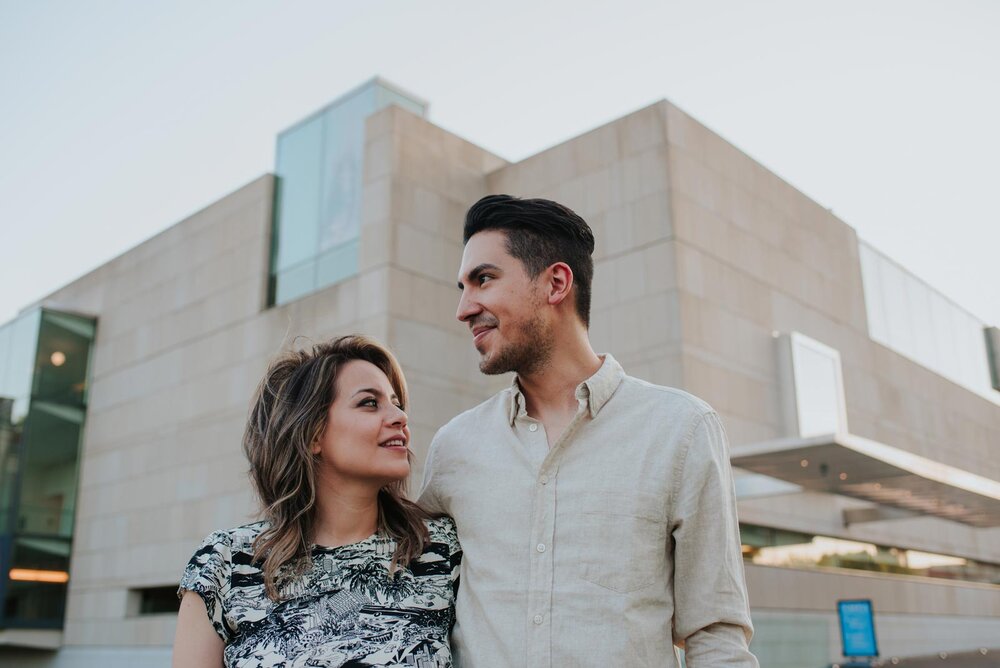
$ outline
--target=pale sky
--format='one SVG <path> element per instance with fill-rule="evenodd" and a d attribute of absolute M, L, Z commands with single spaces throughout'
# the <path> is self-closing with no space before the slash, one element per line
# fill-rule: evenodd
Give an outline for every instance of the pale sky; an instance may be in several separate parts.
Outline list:
<path fill-rule="evenodd" d="M 148 2 L 0 0 L 0 325 L 14 317 L 17 311 L 273 168 L 275 137 L 279 132 L 373 75 L 380 75 L 431 102 L 429 120 L 513 162 L 665 97 L 853 226 L 861 237 L 989 324 L 1000 325 L 1000 167 L 1000 3 L 991 0 L 811 1 L 586 2 L 582 0 L 482 2 L 339 2 L 239 0 Z"/>

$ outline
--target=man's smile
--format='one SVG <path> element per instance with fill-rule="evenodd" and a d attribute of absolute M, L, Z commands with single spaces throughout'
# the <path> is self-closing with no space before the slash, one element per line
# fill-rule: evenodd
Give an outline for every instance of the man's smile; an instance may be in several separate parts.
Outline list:
<path fill-rule="evenodd" d="M 496 326 L 480 325 L 472 328 L 473 339 L 474 345 L 478 346 L 484 339 Z"/>

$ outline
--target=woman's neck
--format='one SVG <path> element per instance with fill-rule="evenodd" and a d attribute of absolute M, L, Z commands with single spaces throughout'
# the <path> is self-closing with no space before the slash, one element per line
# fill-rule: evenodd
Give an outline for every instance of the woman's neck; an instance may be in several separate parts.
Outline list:
<path fill-rule="evenodd" d="M 375 533 L 378 526 L 379 505 L 378 500 L 378 489 L 369 485 L 347 484 L 343 481 L 325 481 L 321 474 L 317 481 L 316 500 L 316 509 L 312 540 L 315 544 L 328 547 L 335 547 L 361 541 Z"/>

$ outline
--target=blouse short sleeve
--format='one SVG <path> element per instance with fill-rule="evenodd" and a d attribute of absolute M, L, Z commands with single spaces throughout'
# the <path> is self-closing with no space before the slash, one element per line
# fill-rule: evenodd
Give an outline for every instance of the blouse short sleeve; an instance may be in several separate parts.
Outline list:
<path fill-rule="evenodd" d="M 224 602 L 231 586 L 232 564 L 232 542 L 229 533 L 225 531 L 218 531 L 209 535 L 190 559 L 184 571 L 178 590 L 178 598 L 182 597 L 187 590 L 199 595 L 204 601 L 208 616 L 216 632 L 224 642 L 229 642 L 231 634 L 226 622 Z"/>
<path fill-rule="evenodd" d="M 458 582 L 460 571 L 460 567 L 463 555 L 462 548 L 458 538 L 457 529 L 454 521 L 451 517 L 445 516 L 435 520 L 436 539 L 448 545 L 450 577 L 457 593 Z"/>

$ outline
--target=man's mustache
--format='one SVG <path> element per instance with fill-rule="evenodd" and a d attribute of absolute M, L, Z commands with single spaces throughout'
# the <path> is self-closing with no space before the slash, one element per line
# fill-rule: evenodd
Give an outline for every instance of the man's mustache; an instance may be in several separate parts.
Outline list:
<path fill-rule="evenodd" d="M 493 316 L 484 316 L 478 316 L 468 321 L 468 325 L 470 330 L 476 327 L 484 326 L 487 327 L 497 327 L 499 323 L 498 319 Z"/>

